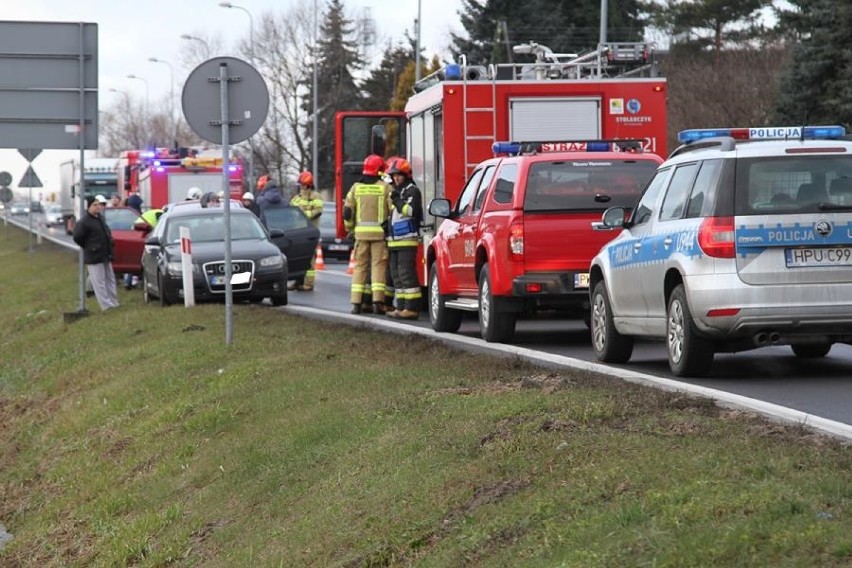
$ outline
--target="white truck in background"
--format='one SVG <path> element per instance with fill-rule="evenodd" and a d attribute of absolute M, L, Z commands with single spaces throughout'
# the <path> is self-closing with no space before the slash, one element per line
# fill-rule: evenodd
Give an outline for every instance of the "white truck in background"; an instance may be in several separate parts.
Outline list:
<path fill-rule="evenodd" d="M 118 194 L 118 160 L 114 158 L 86 158 L 84 162 L 85 172 L 81 172 L 79 159 L 66 160 L 60 164 L 58 203 L 62 212 L 63 222 L 67 235 L 72 233 L 80 212 L 79 196 L 81 177 L 84 181 L 83 195 L 85 199 L 100 194 L 107 198 L 112 194 Z"/>

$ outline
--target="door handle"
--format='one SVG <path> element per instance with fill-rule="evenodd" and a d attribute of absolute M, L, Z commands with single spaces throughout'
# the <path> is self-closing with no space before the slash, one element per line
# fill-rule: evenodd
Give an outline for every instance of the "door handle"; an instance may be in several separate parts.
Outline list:
<path fill-rule="evenodd" d="M 638 251 L 640 250 L 642 245 L 640 241 L 638 241 L 633 245 L 634 251 Z"/>
<path fill-rule="evenodd" d="M 663 242 L 664 248 L 668 249 L 672 244 L 673 243 L 673 239 L 670 237 L 666 237 Z"/>

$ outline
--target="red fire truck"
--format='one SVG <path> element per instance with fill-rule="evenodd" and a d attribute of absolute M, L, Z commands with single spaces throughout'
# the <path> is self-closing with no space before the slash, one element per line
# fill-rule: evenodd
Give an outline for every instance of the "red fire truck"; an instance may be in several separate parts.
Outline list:
<path fill-rule="evenodd" d="M 532 43 L 514 47 L 515 53 L 535 55 L 535 63 L 479 66 L 452 64 L 418 82 L 403 112 L 339 112 L 336 116 L 336 143 L 335 200 L 341 204 L 349 188 L 360 177 L 363 160 L 369 154 L 409 156 L 415 180 L 423 194 L 425 208 L 433 198 L 440 197 L 455 201 L 469 174 L 478 163 L 494 156 L 492 145 L 500 141 L 533 142 L 592 140 L 642 140 L 643 151 L 665 156 L 666 152 L 666 80 L 656 75 L 649 47 L 641 43 L 610 43 L 582 56 L 565 56 L 553 53 L 544 46 Z M 435 219 L 426 214 L 424 243 L 434 234 Z M 424 262 L 421 274 L 421 285 L 427 281 Z M 346 233 L 339 217 L 338 234 L 342 236 Z"/>
<path fill-rule="evenodd" d="M 213 152 L 190 148 L 157 148 L 152 150 L 133 150 L 122 152 L 119 159 L 119 187 L 123 189 L 123 196 L 138 192 L 146 208 L 160 208 L 170 202 L 183 201 L 189 188 L 198 187 L 202 193 L 210 192 L 219 193 L 223 186 L 223 163 L 221 151 L 217 157 Z M 239 163 L 230 163 L 228 167 L 229 192 L 232 199 L 240 199 L 243 192 L 242 179 L 243 169 Z"/>

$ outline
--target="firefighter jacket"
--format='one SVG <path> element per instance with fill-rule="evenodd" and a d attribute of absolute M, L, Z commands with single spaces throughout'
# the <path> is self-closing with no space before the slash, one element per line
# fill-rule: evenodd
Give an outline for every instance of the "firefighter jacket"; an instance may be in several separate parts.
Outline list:
<path fill-rule="evenodd" d="M 423 217 L 421 194 L 419 188 L 409 179 L 400 187 L 396 187 L 391 193 L 389 200 L 389 208 L 391 213 L 387 236 L 388 246 L 392 248 L 418 246 L 420 237 L 420 227 Z"/>
<path fill-rule="evenodd" d="M 134 225 L 141 222 L 149 225 L 152 230 L 155 227 L 160 217 L 164 212 L 160 209 L 150 209 L 143 213 L 138 217 L 134 223 Z"/>
<path fill-rule="evenodd" d="M 302 189 L 290 200 L 290 205 L 301 209 L 312 223 L 315 227 L 319 225 L 319 218 L 323 210 L 323 200 L 321 196 L 317 191 L 310 189 Z"/>
<path fill-rule="evenodd" d="M 353 234 L 354 239 L 367 241 L 384 240 L 388 217 L 388 204 L 391 188 L 377 177 L 366 177 L 353 185 L 347 194 L 344 204 L 344 224 L 347 231 Z"/>

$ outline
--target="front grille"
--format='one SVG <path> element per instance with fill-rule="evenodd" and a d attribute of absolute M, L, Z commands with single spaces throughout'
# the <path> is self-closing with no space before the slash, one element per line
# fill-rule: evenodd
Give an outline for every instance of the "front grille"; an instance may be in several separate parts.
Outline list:
<path fill-rule="evenodd" d="M 225 278 L 226 266 L 223 261 L 208 262 L 203 265 L 205 280 L 211 292 L 216 293 L 224 293 L 226 286 Z M 237 260 L 231 262 L 232 268 L 232 274 L 243 273 L 247 272 L 251 275 L 247 282 L 233 285 L 231 291 L 236 292 L 251 291 L 254 279 L 254 262 L 249 260 Z"/>

